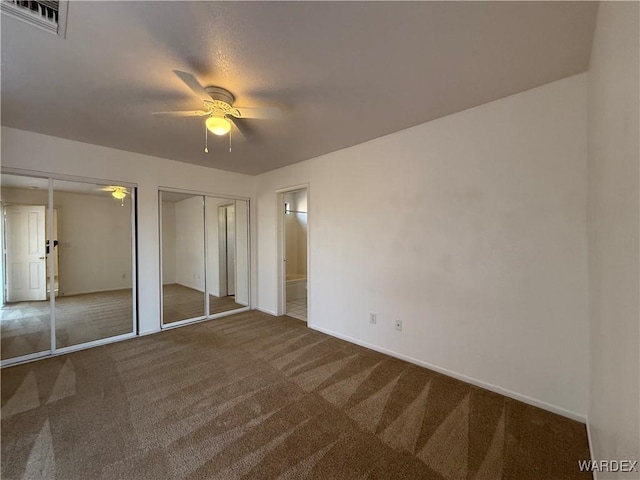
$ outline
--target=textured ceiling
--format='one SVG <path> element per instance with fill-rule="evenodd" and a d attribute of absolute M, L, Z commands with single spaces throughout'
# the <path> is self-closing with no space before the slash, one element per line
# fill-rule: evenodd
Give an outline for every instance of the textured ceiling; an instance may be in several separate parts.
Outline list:
<path fill-rule="evenodd" d="M 596 2 L 70 2 L 65 40 L 2 14 L 1 36 L 2 62 L 1 79 L 2 125 L 55 136 L 244 173 L 257 174 L 346 147 L 587 70 L 597 7 Z M 221 85 L 233 93 L 239 106 L 279 106 L 284 112 L 283 120 L 242 120 L 248 138 L 228 152 L 228 140 L 210 136 L 209 155 L 204 153 L 204 118 L 159 118 L 149 115 L 154 111 L 202 109 L 202 102 L 171 72 L 175 69 L 192 72 L 203 85 Z"/>

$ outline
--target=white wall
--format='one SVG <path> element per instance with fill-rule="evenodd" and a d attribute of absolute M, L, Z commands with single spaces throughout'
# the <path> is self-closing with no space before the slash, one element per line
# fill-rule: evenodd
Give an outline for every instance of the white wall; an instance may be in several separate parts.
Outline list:
<path fill-rule="evenodd" d="M 83 293 L 130 288 L 132 284 L 131 251 L 131 205 L 129 200 L 125 199 L 125 208 L 108 194 L 104 195 L 85 194 L 57 191 L 54 183 L 54 207 L 57 211 L 58 223 L 59 292 L 62 296 Z M 48 205 L 48 192 L 43 190 L 2 188 L 2 197 L 9 204 L 23 204 Z"/>
<path fill-rule="evenodd" d="M 258 176 L 258 306 L 269 313 L 277 310 L 277 189 L 309 183 L 310 270 L 309 275 L 309 326 L 385 350 L 576 418 L 583 418 L 587 409 L 587 323 L 586 178 L 586 74 L 581 74 L 312 160 Z M 369 325 L 369 311 L 378 313 L 378 325 Z M 403 333 L 394 331 L 394 320 L 403 320 Z"/>
<path fill-rule="evenodd" d="M 107 184 L 129 182 L 138 184 L 138 220 L 139 314 L 140 332 L 148 333 L 160 330 L 159 295 L 160 276 L 159 267 L 158 187 L 163 186 L 226 195 L 252 197 L 255 181 L 254 177 L 133 153 L 48 136 L 2 126 L 1 158 L 2 166 L 43 172 L 65 174 L 105 180 Z"/>
<path fill-rule="evenodd" d="M 204 200 L 202 196 L 194 196 L 175 203 L 176 243 L 176 283 L 203 292 L 205 291 L 205 267 L 204 244 L 205 240 L 204 231 Z"/>
<path fill-rule="evenodd" d="M 588 108 L 589 157 L 588 208 L 590 326 L 590 363 L 591 371 L 588 421 L 593 453 L 597 460 L 640 460 L 640 328 L 639 179 L 640 170 L 639 41 L 639 5 L 635 2 L 602 2 L 599 8 L 589 71 Z M 638 472 L 629 475 L 600 473 L 599 478 L 638 478 Z"/>

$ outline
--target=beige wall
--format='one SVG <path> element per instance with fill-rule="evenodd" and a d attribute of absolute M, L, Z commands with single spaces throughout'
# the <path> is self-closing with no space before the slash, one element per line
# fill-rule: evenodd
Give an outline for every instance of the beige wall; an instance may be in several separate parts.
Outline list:
<path fill-rule="evenodd" d="M 205 257 L 204 214 L 204 198 L 200 196 L 194 196 L 175 203 L 176 241 L 175 255 L 176 269 L 176 283 L 203 292 L 205 291 Z"/>
<path fill-rule="evenodd" d="M 588 164 L 589 168 L 588 197 L 589 288 L 590 308 L 590 396 L 588 420 L 593 452 L 597 460 L 640 460 L 640 285 L 639 224 L 640 124 L 639 90 L 640 86 L 639 41 L 639 4 L 635 2 L 601 2 L 599 9 L 589 72 L 588 107 Z M 619 473 L 600 473 L 598 478 L 639 478 L 639 472 L 626 475 Z"/>
<path fill-rule="evenodd" d="M 57 191 L 54 182 L 54 207 L 57 211 L 58 227 L 59 293 L 65 295 L 128 288 L 132 287 L 132 223 L 130 199 L 125 201 L 125 208 L 108 194 L 104 195 L 94 195 Z M 5 204 L 23 204 L 48 205 L 48 192 L 41 190 L 2 188 L 2 197 Z"/>
<path fill-rule="evenodd" d="M 395 355 L 575 418 L 584 418 L 587 409 L 588 355 L 586 219 L 586 74 L 581 74 L 295 165 L 258 176 L 258 306 L 274 314 L 278 309 L 277 270 L 277 191 L 299 185 L 309 184 L 309 326 Z M 403 320 L 403 332 L 394 331 L 394 320 Z M 378 313 L 377 325 L 369 324 L 369 312 Z"/>

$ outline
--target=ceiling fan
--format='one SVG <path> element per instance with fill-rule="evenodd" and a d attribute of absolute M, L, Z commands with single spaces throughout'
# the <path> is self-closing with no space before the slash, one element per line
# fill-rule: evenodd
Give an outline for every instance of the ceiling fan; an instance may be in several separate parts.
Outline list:
<path fill-rule="evenodd" d="M 126 187 L 122 186 L 107 186 L 105 187 L 99 188 L 100 191 L 111 192 L 112 197 L 116 199 L 121 201 L 121 206 L 124 206 L 124 198 L 131 193 Z"/>
<path fill-rule="evenodd" d="M 207 140 L 207 131 L 219 136 L 229 134 L 231 152 L 231 128 L 234 124 L 241 138 L 245 139 L 237 124 L 236 119 L 282 119 L 282 113 L 280 109 L 275 107 L 260 108 L 256 107 L 244 107 L 234 106 L 235 97 L 226 89 L 216 86 L 203 87 L 192 74 L 177 70 L 173 71 L 203 102 L 204 110 L 197 110 L 158 112 L 151 113 L 157 116 L 188 117 L 208 117 L 205 122 L 205 153 L 208 153 Z"/>

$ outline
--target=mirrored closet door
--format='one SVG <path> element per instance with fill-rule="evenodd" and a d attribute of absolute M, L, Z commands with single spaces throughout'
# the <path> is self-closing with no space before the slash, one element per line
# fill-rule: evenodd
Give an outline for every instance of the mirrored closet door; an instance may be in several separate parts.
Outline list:
<path fill-rule="evenodd" d="M 247 308 L 249 304 L 249 209 L 247 200 L 200 195 L 171 191 L 160 191 L 161 233 L 162 308 L 163 326 L 174 326 L 193 321 L 216 317 Z"/>
<path fill-rule="evenodd" d="M 134 238 L 135 212 L 135 190 L 133 186 L 34 177 L 3 172 L 1 176 L 2 224 L 2 239 L 4 250 L 0 267 L 3 286 L 1 290 L 0 322 L 2 343 L 2 364 L 8 364 L 134 336 L 136 323 Z"/>
<path fill-rule="evenodd" d="M 204 207 L 203 196 L 166 192 L 161 192 L 162 234 L 163 325 L 193 318 L 205 318 L 205 297 L 204 290 L 205 280 Z"/>
<path fill-rule="evenodd" d="M 1 174 L 2 230 L 3 253 L 1 265 L 3 287 L 1 292 L 2 302 L 0 309 L 0 319 L 1 357 L 3 362 L 13 358 L 27 358 L 45 355 L 51 353 L 51 302 L 49 301 L 50 285 L 48 281 L 47 242 L 50 236 L 48 230 L 48 179 Z"/>
<path fill-rule="evenodd" d="M 134 277 L 132 247 L 133 232 L 132 219 L 133 213 L 131 191 L 122 186 L 122 199 L 115 190 L 116 186 L 53 180 L 53 199 L 57 212 L 57 236 L 54 240 L 54 254 L 57 248 L 59 253 L 55 256 L 56 289 L 60 292 L 55 301 L 55 328 L 57 348 L 63 348 L 118 336 L 133 332 L 133 281 Z"/>

